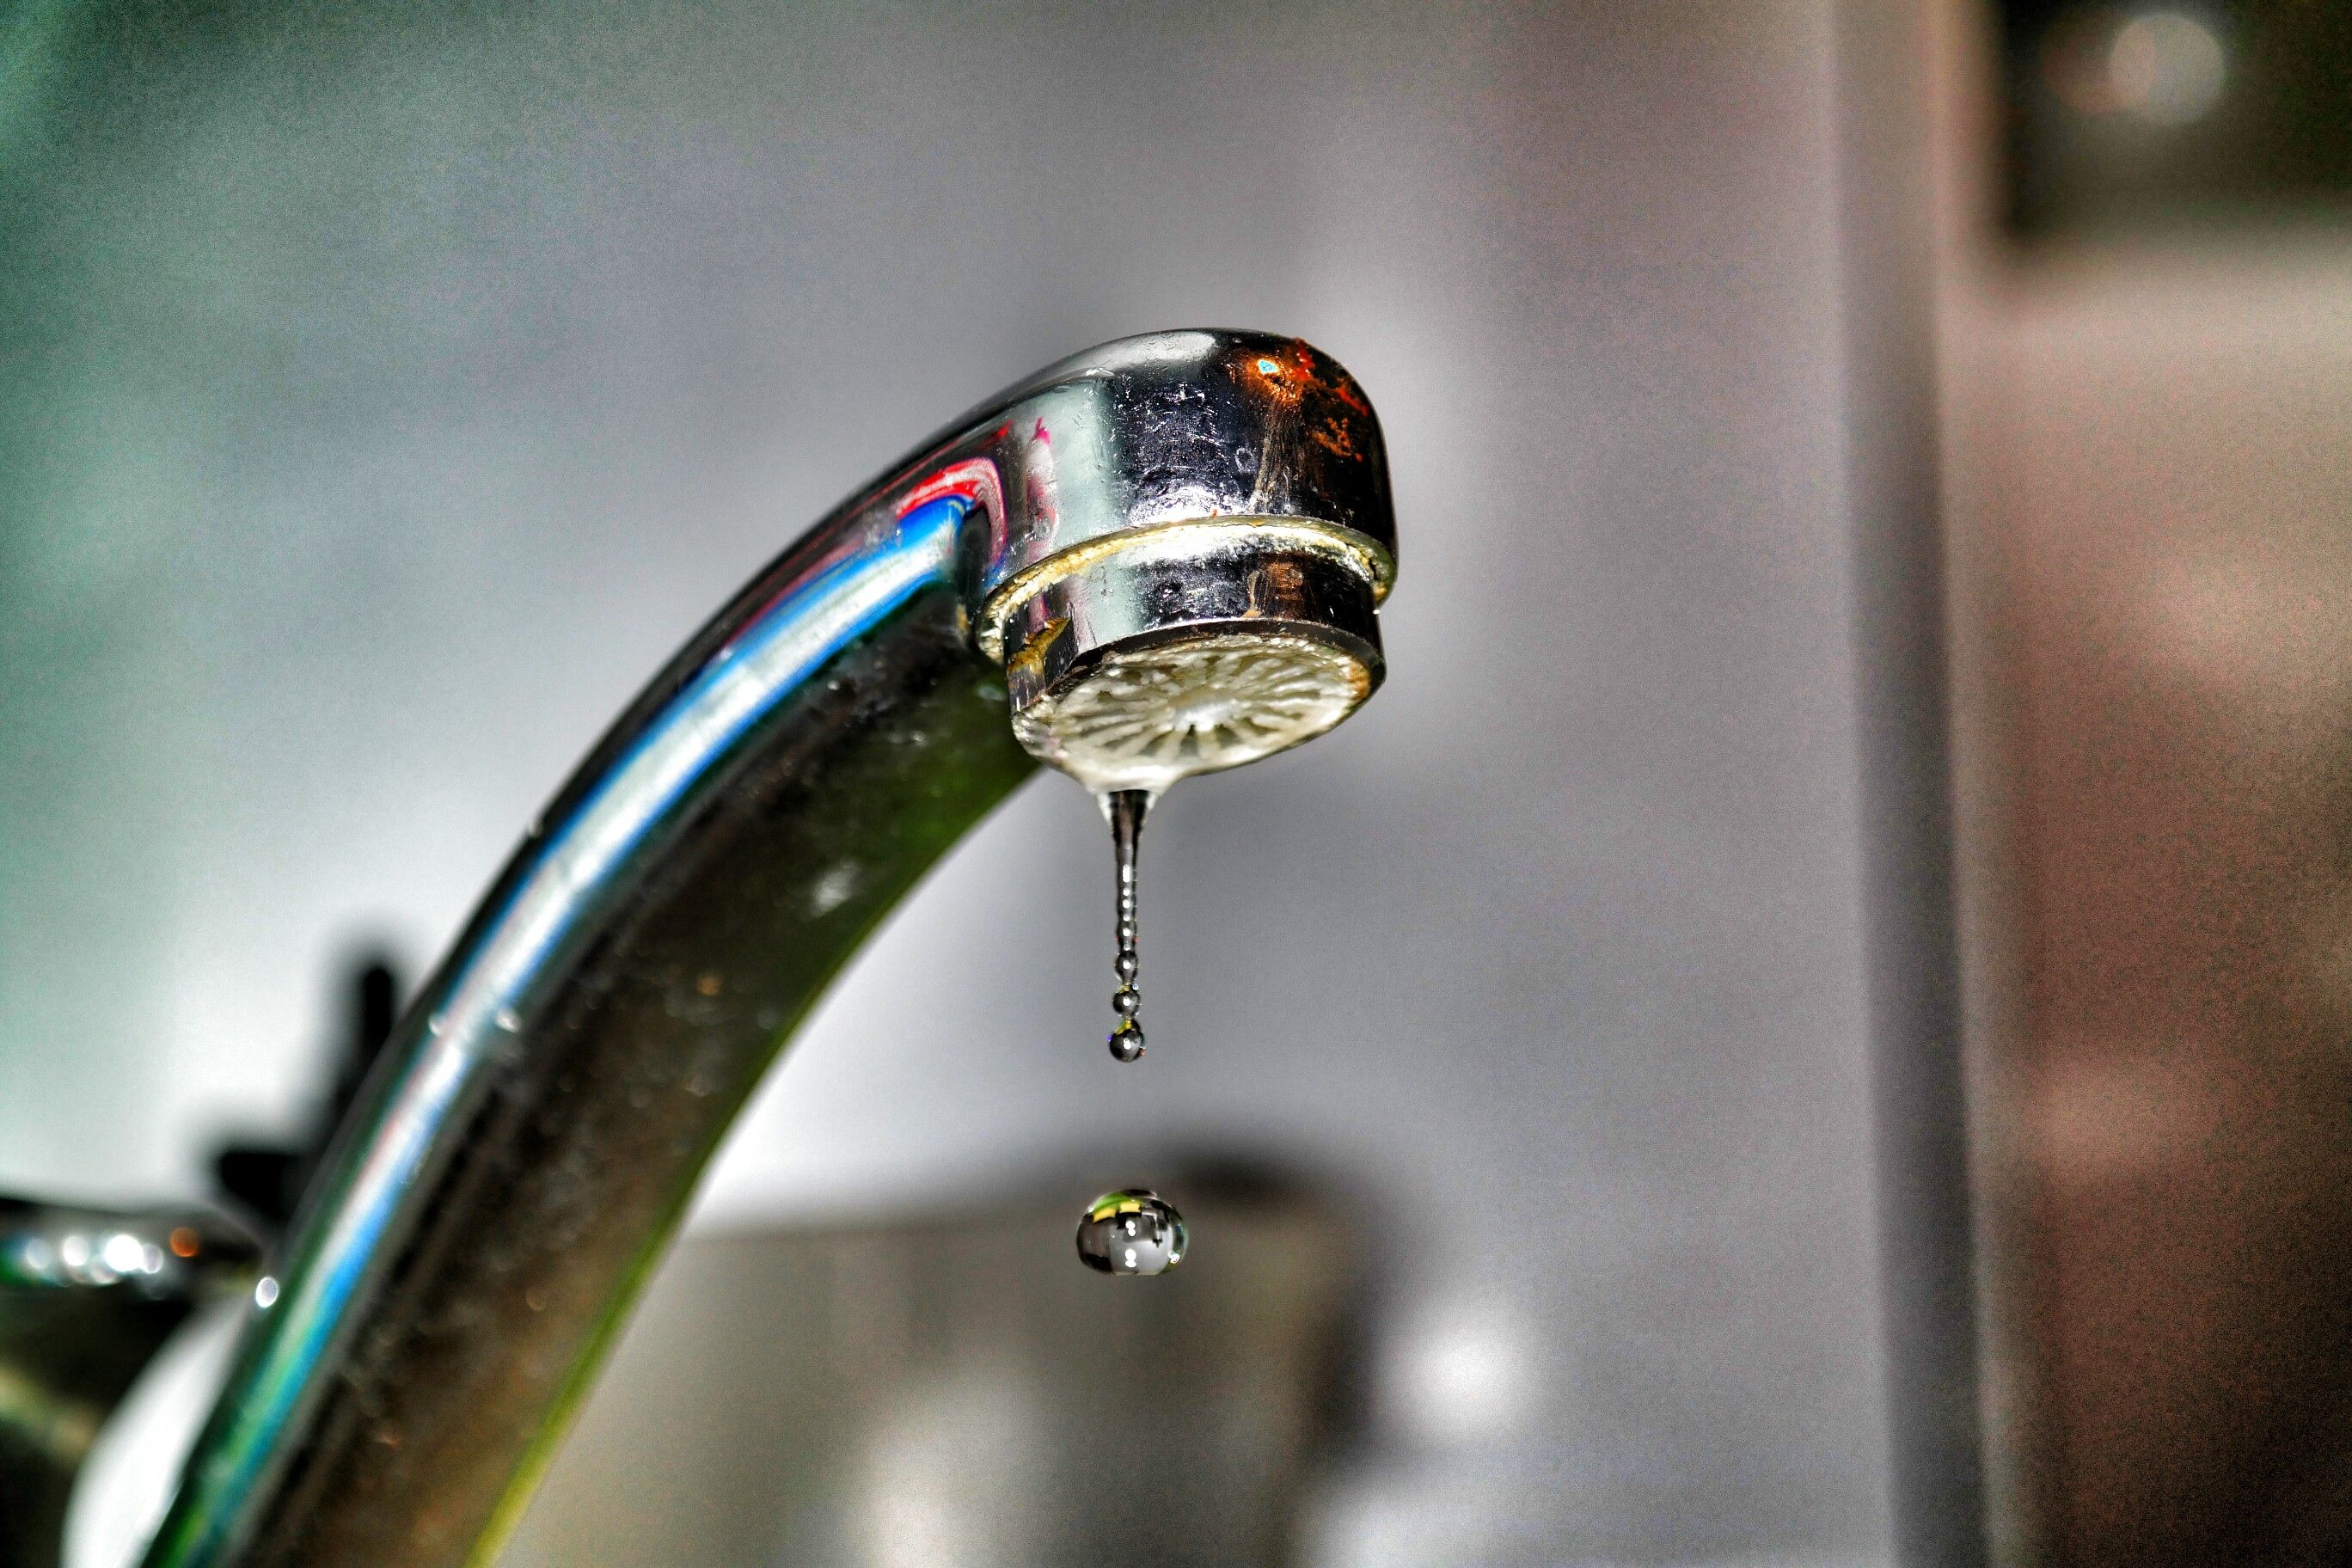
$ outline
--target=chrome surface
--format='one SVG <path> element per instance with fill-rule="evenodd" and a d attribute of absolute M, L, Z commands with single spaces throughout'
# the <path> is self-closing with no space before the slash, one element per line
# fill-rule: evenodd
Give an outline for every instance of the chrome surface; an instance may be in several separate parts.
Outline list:
<path fill-rule="evenodd" d="M 0 1291 L 120 1290 L 127 1294 L 158 1300 L 203 1298 L 250 1275 L 259 1264 L 260 1244 L 242 1223 L 213 1209 L 186 1205 L 117 1210 L 0 1198 Z"/>
<path fill-rule="evenodd" d="M 1097 791 L 1161 791 L 1181 777 L 1244 764 L 1328 731 L 1370 695 L 1384 672 L 1374 612 L 1378 581 L 1365 559 L 1328 550 L 1302 531 L 1250 522 L 1189 525 L 1153 531 L 1114 552 L 1080 550 L 1086 559 L 1031 595 L 1006 619 L 1014 731 L 1030 752 Z"/>
<path fill-rule="evenodd" d="M 215 1211 L 184 1206 L 121 1211 L 0 1198 L 0 1568 L 53 1568 L 61 1551 L 66 1513 L 73 1485 L 103 1425 L 165 1342 L 202 1301 L 248 1286 L 258 1265 L 259 1247 L 242 1225 Z"/>
<path fill-rule="evenodd" d="M 1379 424 L 1347 373 L 1303 344 L 1264 342 L 1223 353 L 1217 375 L 1172 374 L 1202 351 L 1202 334 L 1177 333 L 1103 354 L 1117 374 L 1077 379 L 1048 398 L 1082 435 L 1055 439 L 1041 420 L 1019 448 L 1034 476 L 1087 475 L 1115 510 L 1062 506 L 1034 484 L 1004 500 L 1012 522 L 991 536 L 976 612 L 980 647 L 1005 662 L 1017 735 L 1031 752 L 1098 792 L 1162 789 L 1183 776 L 1242 764 L 1308 740 L 1341 721 L 1376 688 L 1384 670 L 1374 611 L 1394 578 L 1394 541 Z"/>
<path fill-rule="evenodd" d="M 979 637 L 982 650 L 1003 658 L 1005 620 L 1020 604 L 1088 554 L 1066 555 L 1078 546 L 1121 551 L 1150 526 L 1228 519 L 1257 523 L 1356 559 L 1383 598 L 1393 579 L 1395 539 L 1382 439 L 1370 406 L 1346 371 L 1305 343 L 1255 334 L 1181 331 L 1124 340 L 1060 363 L 1009 395 L 1020 404 L 975 443 L 973 457 L 992 467 L 999 491 L 989 499 L 992 518 L 973 584 L 987 607 Z M 987 481 L 951 466 L 943 482 Z"/>
<path fill-rule="evenodd" d="M 1030 770 L 1007 722 L 1009 706 L 1033 714 L 1115 661 L 1226 637 L 1272 635 L 1347 651 L 1369 692 L 1379 656 L 1369 608 L 1393 574 L 1393 530 L 1378 422 L 1346 373 L 1302 343 L 1255 334 L 1192 331 L 1130 339 L 1065 362 L 982 408 L 820 522 L 699 633 L 642 695 L 547 810 L 389 1044 L 288 1238 L 276 1296 L 257 1315 L 147 1563 L 460 1563 L 494 1552 L 725 1129 L 780 1047 L 857 945 L 925 869 Z M 1052 642 L 1024 611 L 1046 600 L 1085 607 Z M 992 660 L 1010 640 L 1016 699 Z"/>

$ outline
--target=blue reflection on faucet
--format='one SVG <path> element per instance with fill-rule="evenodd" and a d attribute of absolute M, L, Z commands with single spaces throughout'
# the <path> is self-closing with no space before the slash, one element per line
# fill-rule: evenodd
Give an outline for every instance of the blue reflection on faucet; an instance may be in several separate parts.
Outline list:
<path fill-rule="evenodd" d="M 902 513 L 887 543 L 847 556 L 770 602 L 680 689 L 597 790 L 551 833 L 538 859 L 488 925 L 481 944 L 455 977 L 430 1024 L 433 1044 L 397 1087 L 385 1136 L 359 1170 L 343 1216 L 317 1254 L 327 1268 L 292 1272 L 273 1301 L 256 1298 L 259 1310 L 288 1314 L 289 1321 L 268 1340 L 251 1384 L 257 1394 L 206 1469 L 207 1487 L 250 1478 L 273 1455 L 272 1435 L 293 1412 L 370 1267 L 383 1260 L 377 1244 L 456 1100 L 485 1079 L 480 1068 L 520 1015 L 534 979 L 557 952 L 585 900 L 619 870 L 653 826 L 764 715 L 857 637 L 877 626 L 927 585 L 951 583 L 956 533 L 979 495 L 970 485 L 923 498 Z M 213 1537 L 222 1521 L 195 1521 L 188 1544 Z"/>

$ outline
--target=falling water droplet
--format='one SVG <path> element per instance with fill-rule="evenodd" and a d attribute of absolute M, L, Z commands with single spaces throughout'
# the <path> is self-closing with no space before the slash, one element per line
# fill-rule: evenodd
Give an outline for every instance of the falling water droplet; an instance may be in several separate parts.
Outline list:
<path fill-rule="evenodd" d="M 1076 1236 L 1079 1258 L 1091 1268 L 1112 1275 L 1142 1277 L 1160 1274 L 1179 1265 L 1184 1256 L 1187 1239 L 1183 1221 L 1174 1207 L 1146 1188 L 1112 1191 L 1097 1199 L 1081 1217 Z"/>
<path fill-rule="evenodd" d="M 1121 1021 L 1107 1039 L 1110 1054 L 1120 1062 L 1134 1062 L 1144 1053 L 1145 1037 L 1138 1020 L 1141 998 L 1136 982 L 1139 967 L 1137 951 L 1138 928 L 1137 861 L 1140 830 L 1153 796 L 1146 790 L 1124 790 L 1107 793 L 1097 798 L 1112 827 L 1117 875 L 1116 923 L 1117 955 L 1112 965 L 1120 984 L 1112 995 L 1112 1007 Z"/>

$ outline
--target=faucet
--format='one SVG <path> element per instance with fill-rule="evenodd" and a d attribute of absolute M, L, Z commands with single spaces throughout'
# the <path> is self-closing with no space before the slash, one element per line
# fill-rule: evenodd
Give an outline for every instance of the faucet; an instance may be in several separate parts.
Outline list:
<path fill-rule="evenodd" d="M 72 1490 L 109 1415 L 126 1397 L 152 1359 L 200 1306 L 253 1286 L 262 1251 L 255 1235 L 236 1219 L 200 1205 L 176 1205 L 129 1212 L 0 1197 L 0 1568 L 55 1568 L 60 1558 Z"/>
<path fill-rule="evenodd" d="M 813 527 L 696 635 L 632 704 L 534 825 L 384 1049 L 265 1275 L 226 1383 L 144 1561 L 148 1568 L 485 1563 L 495 1556 L 730 1121 L 827 984 L 928 868 L 1043 760 L 1103 796 L 1120 842 L 1122 935 L 1131 935 L 1132 842 L 1141 808 L 1174 781 L 1293 747 L 1340 722 L 1377 688 L 1384 669 L 1375 611 L 1394 578 L 1393 518 L 1379 421 L 1348 373 L 1303 342 L 1257 333 L 1198 330 L 1126 338 L 1056 364 L 973 411 Z"/>

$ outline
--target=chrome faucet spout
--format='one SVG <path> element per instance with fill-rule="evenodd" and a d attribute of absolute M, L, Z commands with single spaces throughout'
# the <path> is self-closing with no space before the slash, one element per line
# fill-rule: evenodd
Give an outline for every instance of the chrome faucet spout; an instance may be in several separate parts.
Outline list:
<path fill-rule="evenodd" d="M 1065 362 L 980 408 L 811 530 L 699 633 L 621 718 L 535 826 L 391 1041 L 304 1204 L 147 1561 L 150 1568 L 480 1563 L 493 1554 L 731 1119 L 826 984 L 920 874 L 1045 758 L 1097 790 L 1147 789 L 1290 746 L 1336 724 L 1376 687 L 1383 667 L 1373 610 L 1393 577 L 1393 529 L 1379 423 L 1347 373 L 1303 342 L 1259 334 L 1192 331 L 1126 340 Z"/>

